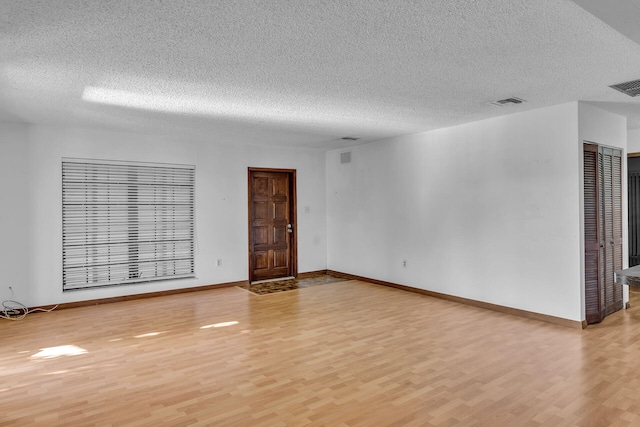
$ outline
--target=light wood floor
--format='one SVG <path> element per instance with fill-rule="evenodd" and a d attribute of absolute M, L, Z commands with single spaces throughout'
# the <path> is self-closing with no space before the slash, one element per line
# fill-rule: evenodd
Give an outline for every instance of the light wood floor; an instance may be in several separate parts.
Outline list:
<path fill-rule="evenodd" d="M 403 291 L 355 281 L 347 281 L 257 297 L 238 287 L 36 314 L 15 322 L 0 319 L 0 426 L 98 426 L 115 425 L 138 426 L 560 426 L 639 426 L 640 416 L 640 308 L 614 314 L 599 325 L 581 331 L 474 308 Z M 40 357 L 60 346 L 87 353 L 54 357 Z"/>

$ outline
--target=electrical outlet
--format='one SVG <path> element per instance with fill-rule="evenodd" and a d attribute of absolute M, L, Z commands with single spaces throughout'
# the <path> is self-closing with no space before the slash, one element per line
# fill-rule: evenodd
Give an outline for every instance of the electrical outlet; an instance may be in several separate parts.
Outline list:
<path fill-rule="evenodd" d="M 222 266 L 222 259 L 217 259 L 217 266 L 220 267 Z"/>
<path fill-rule="evenodd" d="M 405 258 L 402 263 L 403 267 L 403 268 L 407 268 L 407 261 Z"/>

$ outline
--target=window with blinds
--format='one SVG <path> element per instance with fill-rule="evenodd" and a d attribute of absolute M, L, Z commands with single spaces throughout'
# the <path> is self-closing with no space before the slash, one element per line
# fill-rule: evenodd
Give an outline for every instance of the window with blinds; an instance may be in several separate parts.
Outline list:
<path fill-rule="evenodd" d="M 144 164 L 124 162 L 105 162 L 86 160 L 62 159 L 63 209 L 63 290 L 68 290 L 190 277 L 194 277 L 194 220 L 195 170 L 194 166 Z"/>

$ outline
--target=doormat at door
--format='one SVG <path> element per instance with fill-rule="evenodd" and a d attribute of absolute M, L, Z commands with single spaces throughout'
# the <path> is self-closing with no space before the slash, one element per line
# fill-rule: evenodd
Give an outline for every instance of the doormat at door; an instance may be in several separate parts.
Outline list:
<path fill-rule="evenodd" d="M 257 295 L 262 295 L 293 290 L 326 284 L 340 282 L 348 280 L 348 279 L 338 277 L 327 274 L 319 274 L 319 275 L 301 279 L 289 279 L 258 283 L 241 286 L 241 288 L 245 289 Z"/>

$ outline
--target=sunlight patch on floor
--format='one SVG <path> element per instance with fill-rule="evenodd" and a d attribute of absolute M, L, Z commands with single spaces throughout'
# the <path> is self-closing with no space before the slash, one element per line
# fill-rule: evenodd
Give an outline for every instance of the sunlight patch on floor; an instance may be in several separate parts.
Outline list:
<path fill-rule="evenodd" d="M 223 322 L 214 324 L 206 325 L 199 328 L 201 329 L 205 329 L 214 328 L 225 327 L 235 325 L 239 323 L 238 321 L 231 321 L 227 322 Z"/>
<path fill-rule="evenodd" d="M 88 353 L 88 351 L 84 349 L 74 345 L 65 345 L 61 346 L 40 349 L 41 351 L 31 356 L 32 359 L 45 359 L 54 358 L 62 356 L 74 356 Z"/>
<path fill-rule="evenodd" d="M 141 338 L 157 336 L 161 334 L 166 333 L 166 331 L 163 331 L 159 332 L 153 332 L 137 335 L 133 337 L 135 338 Z"/>

